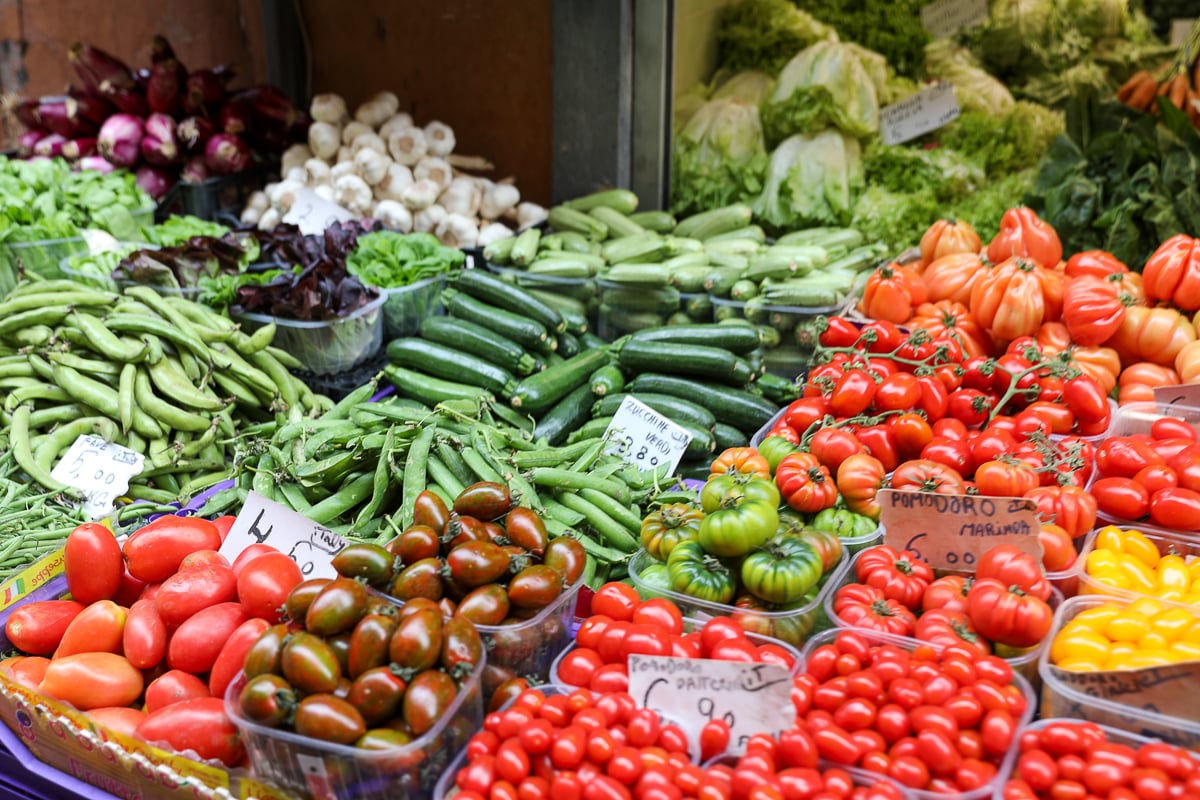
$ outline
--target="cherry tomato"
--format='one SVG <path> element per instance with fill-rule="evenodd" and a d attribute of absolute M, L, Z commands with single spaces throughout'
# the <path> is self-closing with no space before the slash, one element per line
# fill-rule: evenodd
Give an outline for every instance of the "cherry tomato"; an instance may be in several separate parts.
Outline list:
<path fill-rule="evenodd" d="M 627 622 L 632 620 L 634 611 L 641 602 L 641 598 L 633 587 L 627 584 L 616 582 L 611 582 L 602 586 L 594 595 L 592 599 L 592 609 L 593 613 L 607 616 L 614 620 Z"/>

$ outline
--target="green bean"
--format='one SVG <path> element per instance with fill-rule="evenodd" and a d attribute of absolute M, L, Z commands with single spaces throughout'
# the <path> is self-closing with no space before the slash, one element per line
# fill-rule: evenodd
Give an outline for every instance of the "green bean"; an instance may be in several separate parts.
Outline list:
<path fill-rule="evenodd" d="M 181 484 L 180 489 L 181 497 L 192 497 L 213 486 L 231 477 L 228 468 L 222 470 L 194 476 Z"/>
<path fill-rule="evenodd" d="M 611 496 L 623 502 L 628 502 L 630 498 L 629 489 L 625 484 L 597 477 L 591 474 L 579 473 L 567 470 L 548 468 L 535 468 L 529 474 L 530 480 L 537 485 L 557 489 L 571 489 L 578 490 L 586 488 L 593 488 Z"/>
<path fill-rule="evenodd" d="M 570 445 L 533 451 L 517 452 L 508 458 L 517 469 L 528 469 L 536 467 L 555 467 L 567 462 L 572 462 L 588 451 L 597 440 L 587 439 Z"/>
<path fill-rule="evenodd" d="M 376 465 L 373 475 L 372 495 L 370 501 L 362 507 L 355 519 L 354 525 L 359 528 L 375 516 L 383 502 L 389 488 L 388 465 L 388 457 L 395 445 L 395 431 L 394 427 L 389 427 L 386 433 L 382 451 Z"/>
<path fill-rule="evenodd" d="M 284 481 L 279 484 L 278 488 L 280 493 L 285 500 L 287 505 L 293 510 L 306 515 L 312 505 L 305 496 L 300 486 L 292 482 Z"/>
<path fill-rule="evenodd" d="M 531 434 L 534 428 L 533 419 L 527 415 L 523 415 L 506 404 L 499 402 L 492 402 L 487 404 L 487 409 L 504 423 L 527 434 Z"/>
<path fill-rule="evenodd" d="M 435 456 L 431 454 L 427 461 L 426 468 L 429 476 L 436 484 L 440 486 L 453 498 L 461 494 L 465 486 L 458 481 L 450 470 Z"/>
<path fill-rule="evenodd" d="M 172 493 L 175 497 L 180 497 L 179 491 L 180 487 L 179 483 L 176 477 L 173 473 L 164 473 L 155 477 L 154 480 L 156 487 Z"/>
<path fill-rule="evenodd" d="M 311 507 L 305 515 L 317 524 L 323 525 L 341 516 L 368 497 L 373 486 L 374 471 L 361 474 L 341 486 L 338 492 Z"/>
<path fill-rule="evenodd" d="M 254 491 L 268 499 L 274 499 L 276 482 L 274 474 L 275 460 L 271 454 L 267 453 L 260 457 L 252 479 L 252 486 Z"/>
<path fill-rule="evenodd" d="M 62 452 L 69 447 L 82 435 L 95 434 L 108 441 L 115 439 L 117 434 L 117 425 L 105 416 L 82 418 L 60 426 L 42 440 L 34 452 L 34 458 L 39 468 L 47 473 L 51 473 L 55 461 Z"/>
<path fill-rule="evenodd" d="M 440 459 L 459 481 L 466 485 L 476 481 L 469 468 L 458 450 L 456 450 L 446 438 L 438 438 L 435 445 L 436 451 Z"/>
<path fill-rule="evenodd" d="M 282 400 L 286 407 L 290 408 L 299 404 L 299 394 L 296 387 L 296 380 L 281 363 L 268 353 L 258 350 L 249 355 L 251 362 L 271 378 L 278 389 Z"/>
<path fill-rule="evenodd" d="M 158 503 L 167 504 L 179 500 L 178 496 L 168 491 L 156 489 L 149 487 L 144 484 L 135 483 L 130 486 L 126 493 L 131 497 L 140 500 L 147 500 Z"/>
<path fill-rule="evenodd" d="M 567 507 L 552 497 L 545 497 L 543 502 L 546 513 L 546 521 L 552 519 L 569 526 L 578 525 L 584 521 L 584 516 L 578 512 Z"/>
<path fill-rule="evenodd" d="M 402 504 L 399 515 L 400 527 L 406 530 L 413 522 L 413 516 L 417 494 L 425 488 L 427 467 L 431 446 L 437 431 L 436 426 L 430 425 L 422 429 L 410 446 L 403 471 Z"/>
<path fill-rule="evenodd" d="M 12 424 L 10 428 L 9 439 L 17 464 L 31 479 L 48 489 L 68 493 L 76 497 L 80 496 L 78 490 L 68 487 L 51 477 L 48 470 L 42 469 L 35 460 L 31 447 L 29 420 L 32 413 L 32 405 L 22 404 L 14 411 Z"/>
<path fill-rule="evenodd" d="M 435 494 L 450 508 L 453 504 L 454 497 L 451 495 L 444 489 L 436 484 L 432 484 L 426 487 Z"/>
<path fill-rule="evenodd" d="M 489 464 L 478 451 L 471 447 L 464 447 L 462 451 L 462 458 L 481 481 L 491 481 L 503 484 L 505 483 L 504 477 Z"/>
<path fill-rule="evenodd" d="M 167 397 L 191 408 L 208 411 L 218 411 L 225 407 L 225 403 L 210 393 L 199 389 L 194 384 L 196 378 L 190 377 L 180 365 L 172 358 L 165 358 L 155 364 L 149 365 L 147 371 L 150 379 L 155 387 Z"/>
<path fill-rule="evenodd" d="M 581 452 L 569 469 L 574 472 L 589 472 L 602 453 L 607 444 L 605 439 L 601 438 L 598 440 L 592 440 L 590 447 Z"/>
<path fill-rule="evenodd" d="M 590 502 L 571 492 L 558 492 L 557 499 L 568 507 L 584 515 L 587 522 L 604 540 L 609 546 L 627 553 L 634 553 L 640 546 L 640 542 L 624 527 Z"/>
<path fill-rule="evenodd" d="M 626 506 L 618 502 L 608 495 L 590 488 L 585 488 L 579 492 L 580 497 L 594 505 L 625 528 L 632 531 L 640 531 L 642 520 L 641 516 L 633 512 Z"/>
<path fill-rule="evenodd" d="M 138 428 L 138 418 L 139 410 L 161 425 L 173 430 L 198 432 L 207 430 L 211 424 L 211 419 L 199 413 L 182 409 L 158 397 L 154 392 L 149 375 L 145 370 L 139 369 L 134 380 L 134 391 L 137 403 L 133 413 L 134 427 Z"/>

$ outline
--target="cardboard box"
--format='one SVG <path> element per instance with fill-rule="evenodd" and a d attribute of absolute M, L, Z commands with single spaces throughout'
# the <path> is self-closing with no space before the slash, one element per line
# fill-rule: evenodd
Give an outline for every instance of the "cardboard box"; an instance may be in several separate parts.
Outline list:
<path fill-rule="evenodd" d="M 0 676 L 0 720 L 16 737 L 25 752 L 13 752 L 26 769 L 43 776 L 48 767 L 123 799 L 137 800 L 229 800 L 233 798 L 269 800 L 293 800 L 293 796 L 253 779 L 243 770 L 227 770 L 154 747 L 96 725 L 81 712 Z M 60 598 L 66 593 L 63 552 L 59 550 L 45 557 L 0 586 L 0 653 L 12 649 L 2 629 L 13 609 L 30 602 Z M 63 781 L 69 788 L 75 781 Z"/>

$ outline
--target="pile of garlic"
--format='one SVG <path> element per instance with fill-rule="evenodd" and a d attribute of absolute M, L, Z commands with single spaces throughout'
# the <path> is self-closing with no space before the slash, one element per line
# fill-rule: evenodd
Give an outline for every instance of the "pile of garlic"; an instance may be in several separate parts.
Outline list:
<path fill-rule="evenodd" d="M 497 182 L 463 173 L 452 166 L 455 135 L 450 127 L 436 120 L 418 128 L 408 113 L 398 111 L 400 101 L 392 92 L 381 92 L 357 108 L 351 120 L 344 99 L 335 94 L 319 94 L 312 99 L 308 144 L 296 144 L 282 154 L 282 180 L 250 196 L 240 220 L 266 231 L 274 228 L 291 209 L 298 191 L 306 188 L 357 216 L 377 218 L 388 227 L 405 233 L 416 231 L 433 233 L 445 245 L 455 247 L 480 247 L 546 218 L 546 210 L 535 203 L 521 202 L 519 190 L 509 180 Z"/>

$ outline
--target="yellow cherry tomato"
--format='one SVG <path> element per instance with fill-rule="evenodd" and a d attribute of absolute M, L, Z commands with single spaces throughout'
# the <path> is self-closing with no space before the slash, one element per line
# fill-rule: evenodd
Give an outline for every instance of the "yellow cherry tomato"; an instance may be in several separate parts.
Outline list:
<path fill-rule="evenodd" d="M 1176 641 L 1169 646 L 1172 653 L 1179 657 L 1181 661 L 1200 661 L 1200 642 L 1185 641 Z"/>
<path fill-rule="evenodd" d="M 1101 550 L 1094 550 L 1088 554 L 1085 563 L 1086 574 L 1095 581 L 1105 585 L 1120 589 L 1129 589 L 1129 580 L 1120 567 L 1120 554 L 1114 551 L 1103 549 Z"/>
<path fill-rule="evenodd" d="M 1133 653 L 1116 659 L 1110 659 L 1107 665 L 1107 669 L 1118 670 L 1139 669 L 1151 667 L 1164 666 L 1175 662 L 1172 653 L 1168 650 L 1162 649 L 1146 650 L 1140 649 Z"/>
<path fill-rule="evenodd" d="M 1160 650 L 1164 650 L 1169 646 L 1170 642 L 1167 637 L 1160 633 L 1150 631 L 1146 631 L 1137 641 L 1137 649 L 1143 651 Z"/>
<path fill-rule="evenodd" d="M 1187 609 L 1171 607 L 1165 609 L 1150 620 L 1150 627 L 1153 632 L 1163 636 L 1168 642 L 1175 642 L 1180 640 L 1196 621 L 1196 616 Z"/>
<path fill-rule="evenodd" d="M 1193 623 L 1191 627 L 1182 635 L 1179 641 L 1190 643 L 1200 644 L 1200 621 L 1198 621 Z"/>
<path fill-rule="evenodd" d="M 1110 640 L 1096 631 L 1085 629 L 1078 629 L 1073 631 L 1063 631 L 1056 636 L 1051 646 L 1051 659 L 1053 663 L 1058 664 L 1074 661 L 1084 661 L 1101 664 L 1107 659 L 1111 644 Z"/>
<path fill-rule="evenodd" d="M 1128 605 L 1128 610 L 1142 614 L 1148 617 L 1152 617 L 1162 612 L 1165 606 L 1155 598 L 1147 597 L 1143 597 L 1135 600 Z"/>
<path fill-rule="evenodd" d="M 1127 588 L 1140 593 L 1151 594 L 1155 592 L 1157 583 L 1157 576 L 1154 569 L 1138 558 L 1129 554 L 1121 554 L 1118 558 L 1118 565 L 1127 582 Z"/>
<path fill-rule="evenodd" d="M 1161 557 L 1156 569 L 1157 583 L 1160 591 L 1175 590 L 1187 590 L 1190 586 L 1192 581 L 1187 566 L 1182 557 L 1172 554 Z"/>
<path fill-rule="evenodd" d="M 1083 658 L 1070 658 L 1057 663 L 1056 666 L 1064 670 L 1082 672 L 1097 672 L 1107 669 L 1106 662 L 1099 662 Z"/>
<path fill-rule="evenodd" d="M 1140 531 L 1132 529 L 1124 532 L 1122 543 L 1122 552 L 1136 558 L 1147 566 L 1152 568 L 1156 566 L 1160 558 L 1158 547 Z"/>
<path fill-rule="evenodd" d="M 1144 615 L 1136 612 L 1128 610 L 1117 615 L 1111 619 L 1101 632 L 1110 640 L 1114 642 L 1138 642 L 1148 635 L 1150 628 L 1150 619 Z"/>
<path fill-rule="evenodd" d="M 1097 531 L 1093 552 L 1100 550 L 1106 550 L 1115 553 L 1119 553 L 1124 551 L 1124 543 L 1125 539 L 1123 530 L 1117 526 L 1109 525 Z"/>
<path fill-rule="evenodd" d="M 1064 633 L 1067 628 L 1078 627 L 1100 630 L 1114 617 L 1122 611 L 1123 607 L 1115 603 L 1104 603 L 1097 606 L 1083 610 L 1074 616 L 1064 627 Z"/>

